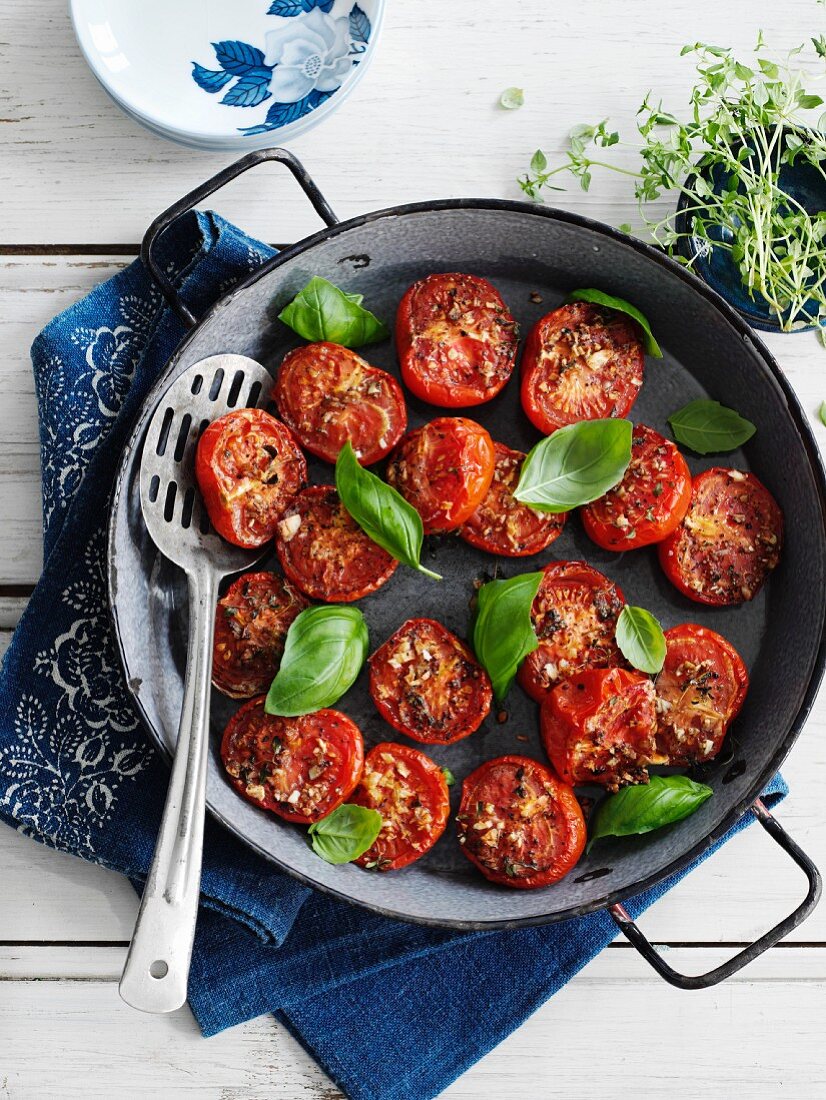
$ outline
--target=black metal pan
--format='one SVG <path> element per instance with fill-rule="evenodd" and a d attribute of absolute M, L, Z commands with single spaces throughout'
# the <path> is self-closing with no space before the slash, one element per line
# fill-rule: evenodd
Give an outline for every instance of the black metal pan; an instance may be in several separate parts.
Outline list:
<path fill-rule="evenodd" d="M 180 710 L 186 639 L 186 591 L 182 576 L 159 557 L 141 518 L 137 481 L 144 431 L 161 392 L 180 371 L 201 358 L 226 351 L 249 355 L 275 373 L 284 354 L 299 342 L 276 315 L 313 274 L 365 295 L 371 309 L 390 320 L 403 292 L 415 279 L 434 271 L 465 271 L 488 277 L 497 286 L 525 331 L 574 287 L 595 286 L 633 301 L 648 315 L 666 356 L 651 362 L 632 417 L 665 432 L 667 414 L 703 394 L 734 407 L 758 426 L 757 434 L 730 464 L 753 469 L 781 503 L 788 528 L 781 564 L 756 600 L 737 608 L 711 609 L 689 602 L 670 587 L 649 549 L 614 556 L 594 546 L 573 517 L 549 554 L 504 564 L 506 575 L 536 568 L 552 558 L 585 558 L 619 583 L 630 602 L 650 608 L 666 626 L 696 620 L 723 633 L 746 658 L 753 685 L 719 758 L 704 769 L 715 794 L 691 818 L 648 836 L 600 843 L 561 883 L 535 891 L 509 891 L 485 881 L 462 856 L 451 828 L 425 858 L 403 871 L 383 875 L 323 862 L 307 846 L 305 833 L 241 800 L 225 780 L 217 753 L 220 734 L 235 704 L 214 692 L 208 806 L 213 815 L 263 857 L 314 887 L 392 917 L 458 929 L 499 929 L 561 920 L 607 907 L 622 929 L 668 982 L 688 988 L 712 984 L 734 972 L 801 922 L 818 901 L 819 872 L 757 799 L 790 750 L 810 710 L 825 665 L 824 612 L 826 605 L 826 481 L 816 446 L 796 398 L 768 350 L 727 304 L 691 274 L 653 249 L 598 223 L 561 211 L 516 202 L 476 199 L 435 201 L 379 211 L 339 223 L 302 166 L 284 149 L 249 154 L 176 204 L 157 219 L 145 237 L 142 258 L 170 304 L 191 329 L 146 401 L 122 458 L 112 507 L 109 546 L 109 583 L 112 612 L 126 676 L 145 726 L 161 748 L 169 751 Z M 809 877 L 808 895 L 789 917 L 722 967 L 695 979 L 676 974 L 656 953 L 619 903 L 689 864 L 746 812 L 752 812 Z M 272 160 L 286 165 L 328 227 L 280 253 L 196 320 L 153 259 L 154 243 L 174 219 L 254 164 Z M 454 538 L 428 547 L 442 584 L 402 567 L 385 587 L 362 603 L 374 648 L 410 615 L 433 615 L 462 636 L 468 632 L 473 579 L 490 572 L 494 559 Z M 452 746 L 427 748 L 460 779 L 483 760 L 511 751 L 542 757 L 535 704 L 514 689 L 504 723 L 492 716 L 477 734 Z M 526 451 L 538 438 L 519 406 L 518 386 L 512 383 L 497 399 L 471 412 L 495 437 Z M 369 745 L 389 734 L 369 699 L 364 674 L 339 705 L 360 724 Z M 392 341 L 367 349 L 370 361 L 397 374 Z M 431 406 L 409 400 L 411 426 L 439 414 Z M 331 467 L 312 461 L 312 480 L 331 482 Z M 714 460 L 689 460 L 695 472 Z"/>

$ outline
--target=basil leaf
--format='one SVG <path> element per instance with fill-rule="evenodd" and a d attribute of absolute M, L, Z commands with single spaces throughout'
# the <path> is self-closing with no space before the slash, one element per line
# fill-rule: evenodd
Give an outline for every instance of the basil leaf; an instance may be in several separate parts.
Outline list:
<path fill-rule="evenodd" d="M 623 299 L 616 297 L 595 289 L 579 289 L 571 292 L 565 301 L 581 300 L 608 307 L 626 314 L 634 319 L 643 329 L 643 339 L 645 350 L 651 356 L 657 358 L 663 358 L 662 350 L 654 337 L 648 320 L 635 306 Z"/>
<path fill-rule="evenodd" d="M 636 668 L 651 675 L 656 675 L 661 671 L 666 655 L 666 641 L 659 621 L 649 612 L 643 608 L 627 605 L 623 609 L 617 621 L 615 632 L 617 644 L 624 657 Z"/>
<path fill-rule="evenodd" d="M 495 697 L 501 704 L 507 695 L 522 660 L 539 646 L 531 618 L 531 608 L 543 576 L 542 571 L 518 575 L 507 580 L 494 580 L 482 586 L 478 591 L 476 616 L 473 628 L 472 644 L 477 657 L 490 676 Z"/>
<path fill-rule="evenodd" d="M 308 341 L 328 341 L 352 348 L 386 339 L 390 335 L 387 326 L 373 314 L 362 307 L 363 296 L 347 294 L 323 278 L 315 276 L 279 314 L 279 319 Z"/>
<path fill-rule="evenodd" d="M 524 102 L 524 92 L 521 88 L 511 87 L 504 90 L 501 94 L 499 100 L 500 106 L 509 110 L 514 110 L 523 106 Z"/>
<path fill-rule="evenodd" d="M 450 769 L 446 767 L 442 767 L 441 770 L 445 779 L 446 784 L 449 788 L 455 785 L 456 780 L 454 775 Z"/>
<path fill-rule="evenodd" d="M 823 425 L 826 426 L 826 401 L 823 401 L 820 406 L 819 411 L 819 417 Z"/>
<path fill-rule="evenodd" d="M 420 561 L 423 533 L 422 521 L 417 511 L 394 488 L 360 465 L 349 439 L 340 451 L 336 462 L 335 477 L 337 492 L 347 512 L 370 538 L 400 562 L 436 580 L 442 580 L 441 576 L 423 566 Z"/>
<path fill-rule="evenodd" d="M 382 827 L 382 816 L 377 810 L 354 804 L 343 804 L 327 816 L 312 824 L 308 830 L 314 852 L 330 864 L 344 864 L 355 860 L 373 845 Z"/>
<path fill-rule="evenodd" d="M 535 445 L 524 462 L 514 496 L 519 501 L 539 511 L 555 513 L 565 512 L 601 497 L 620 482 L 631 460 L 632 423 L 624 419 L 602 419 L 584 421 L 561 428 Z"/>
<path fill-rule="evenodd" d="M 354 683 L 366 658 L 369 644 L 368 630 L 361 611 L 351 606 L 319 605 L 302 610 L 290 625 L 280 666 L 269 690 L 265 703 L 265 711 L 270 714 L 289 717 L 299 716 L 333 705 Z"/>
<path fill-rule="evenodd" d="M 668 418 L 676 440 L 701 455 L 730 451 L 739 447 L 756 433 L 755 425 L 743 418 L 735 411 L 713 400 L 699 399 L 686 405 Z"/>
<path fill-rule="evenodd" d="M 599 839 L 606 836 L 623 836 L 643 834 L 684 819 L 696 811 L 713 793 L 712 787 L 691 780 L 686 776 L 675 775 L 666 777 L 652 776 L 648 784 L 627 787 L 606 798 L 598 805 L 593 817 L 588 850 Z"/>

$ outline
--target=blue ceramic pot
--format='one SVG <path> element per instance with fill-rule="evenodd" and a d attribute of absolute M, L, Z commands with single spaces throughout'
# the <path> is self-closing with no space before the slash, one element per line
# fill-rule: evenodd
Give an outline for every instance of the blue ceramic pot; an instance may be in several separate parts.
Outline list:
<path fill-rule="evenodd" d="M 681 236 L 677 248 L 680 254 L 687 259 L 695 257 L 692 270 L 732 305 L 751 326 L 759 330 L 773 332 L 784 331 L 779 319 L 763 296 L 757 292 L 751 293 L 742 281 L 739 269 L 726 249 L 710 247 L 705 239 L 690 235 L 692 217 L 684 212 L 690 201 L 683 192 L 678 202 L 675 226 L 678 232 L 690 236 Z M 826 210 L 826 181 L 816 168 L 807 162 L 801 161 L 793 166 L 783 165 L 779 178 L 780 186 L 811 214 Z M 702 174 L 715 192 L 720 193 L 725 187 L 725 174 L 716 166 L 710 170 L 704 170 Z M 733 240 L 734 234 L 730 229 L 721 228 L 710 234 L 714 238 L 727 242 Z M 819 327 L 814 321 L 792 331 L 803 331 Z M 812 301 L 812 314 L 817 315 L 817 304 Z"/>

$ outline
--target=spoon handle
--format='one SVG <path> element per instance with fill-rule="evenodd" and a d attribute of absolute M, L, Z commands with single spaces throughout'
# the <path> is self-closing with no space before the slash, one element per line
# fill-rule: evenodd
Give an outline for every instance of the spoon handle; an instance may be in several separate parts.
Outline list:
<path fill-rule="evenodd" d="M 160 830 L 119 987 L 121 999 L 138 1010 L 164 1014 L 178 1009 L 186 1002 L 188 977 L 199 902 L 203 841 L 213 634 L 217 593 L 216 577 L 207 567 L 189 575 L 189 626 L 186 676 L 176 750 Z"/>

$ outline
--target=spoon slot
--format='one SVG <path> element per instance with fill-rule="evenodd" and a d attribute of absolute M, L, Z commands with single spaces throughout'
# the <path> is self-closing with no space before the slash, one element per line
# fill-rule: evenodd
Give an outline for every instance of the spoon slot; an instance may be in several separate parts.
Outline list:
<path fill-rule="evenodd" d="M 180 463 L 183 458 L 192 422 L 192 417 L 188 412 L 182 418 L 178 433 L 174 454 L 174 461 Z"/>
<path fill-rule="evenodd" d="M 171 426 L 174 416 L 174 409 L 168 406 L 164 413 L 160 431 L 156 447 L 156 453 L 158 457 L 163 457 L 166 451 Z"/>

